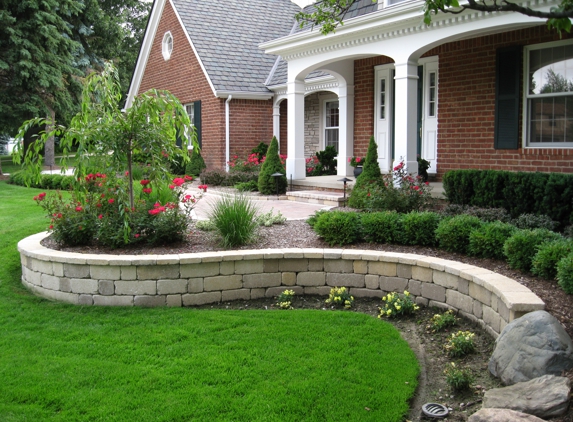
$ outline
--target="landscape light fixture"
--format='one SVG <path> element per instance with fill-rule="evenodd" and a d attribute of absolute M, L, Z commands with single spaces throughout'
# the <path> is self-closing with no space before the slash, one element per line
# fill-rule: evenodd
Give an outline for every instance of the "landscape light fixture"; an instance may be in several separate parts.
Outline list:
<path fill-rule="evenodd" d="M 346 205 L 346 194 L 347 182 L 349 182 L 353 180 L 345 177 L 342 179 L 337 180 L 343 182 L 344 186 L 344 192 L 343 201 L 345 207 Z"/>
<path fill-rule="evenodd" d="M 278 172 L 271 175 L 271 176 L 275 178 L 276 186 L 276 190 L 277 200 L 279 196 L 279 177 L 285 176 L 281 173 Z"/>

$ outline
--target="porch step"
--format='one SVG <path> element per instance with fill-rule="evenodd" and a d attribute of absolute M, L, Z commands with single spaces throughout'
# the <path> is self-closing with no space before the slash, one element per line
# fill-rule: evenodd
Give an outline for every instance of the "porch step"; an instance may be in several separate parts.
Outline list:
<path fill-rule="evenodd" d="M 294 201 L 333 206 L 344 206 L 344 200 L 343 193 L 323 191 L 307 190 L 305 191 L 297 191 L 287 192 L 287 196 L 288 200 Z"/>

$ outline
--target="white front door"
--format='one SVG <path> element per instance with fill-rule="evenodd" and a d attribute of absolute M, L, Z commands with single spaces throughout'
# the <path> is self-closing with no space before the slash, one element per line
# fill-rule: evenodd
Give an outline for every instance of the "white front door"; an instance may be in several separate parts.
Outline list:
<path fill-rule="evenodd" d="M 420 60 L 420 64 L 423 65 L 424 78 L 423 83 L 422 128 L 421 157 L 431 163 L 427 173 L 437 173 L 437 141 L 438 119 L 438 61 L 437 57 L 432 57 Z"/>
<path fill-rule="evenodd" d="M 393 82 L 392 78 L 393 70 L 393 65 L 375 66 L 375 138 L 378 148 L 378 160 L 381 172 L 386 174 L 390 171 L 392 164 L 392 125 L 393 121 L 392 110 L 392 92 Z"/>

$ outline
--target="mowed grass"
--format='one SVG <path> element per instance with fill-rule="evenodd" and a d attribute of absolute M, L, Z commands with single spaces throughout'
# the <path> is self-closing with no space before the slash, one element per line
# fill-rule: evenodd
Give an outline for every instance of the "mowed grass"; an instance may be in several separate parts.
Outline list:
<path fill-rule="evenodd" d="M 418 365 L 414 355 L 391 325 L 366 315 L 340 311 L 233 311 L 162 308 L 149 309 L 80 307 L 50 302 L 33 296 L 20 283 L 21 270 L 16 244 L 22 238 L 45 229 L 47 223 L 42 210 L 31 199 L 39 191 L 0 183 L 0 421 L 375 421 L 401 421 L 417 385 Z"/>

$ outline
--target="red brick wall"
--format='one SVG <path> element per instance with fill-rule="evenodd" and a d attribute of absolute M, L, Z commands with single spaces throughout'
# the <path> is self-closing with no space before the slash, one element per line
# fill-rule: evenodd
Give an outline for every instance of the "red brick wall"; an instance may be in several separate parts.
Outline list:
<path fill-rule="evenodd" d="M 367 151 L 370 138 L 374 133 L 374 67 L 380 65 L 391 63 L 394 61 L 390 58 L 385 56 L 380 56 L 372 58 L 357 60 L 354 63 L 355 91 L 354 130 L 354 156 L 365 156 Z"/>
<path fill-rule="evenodd" d="M 559 40 L 558 34 L 542 25 L 534 28 L 508 32 L 444 44 L 428 52 L 424 57 L 439 55 L 438 142 L 438 177 L 442 176 L 447 170 L 468 168 L 573 173 L 573 149 L 540 148 L 536 149 L 494 150 L 495 76 L 496 48 L 514 45 L 526 45 Z M 368 140 L 373 131 L 374 121 L 374 66 L 391 62 L 387 57 L 380 57 L 355 61 L 355 155 L 364 155 Z"/>
<path fill-rule="evenodd" d="M 142 80 L 139 92 L 144 92 L 152 88 L 169 90 L 184 104 L 201 100 L 202 136 L 202 153 L 208 168 L 225 168 L 225 99 L 215 97 L 206 77 L 169 2 L 166 2 Z M 272 138 L 272 101 L 232 100 L 230 104 L 230 152 L 238 151 L 244 148 L 246 153 L 262 141 L 269 143 Z M 173 38 L 173 52 L 169 61 L 165 61 L 162 54 L 162 39 L 166 31 L 171 31 Z"/>

